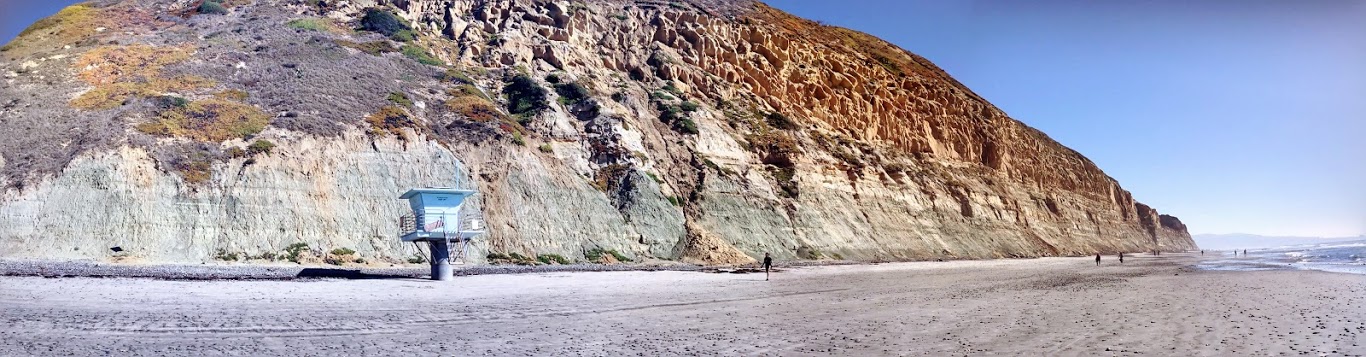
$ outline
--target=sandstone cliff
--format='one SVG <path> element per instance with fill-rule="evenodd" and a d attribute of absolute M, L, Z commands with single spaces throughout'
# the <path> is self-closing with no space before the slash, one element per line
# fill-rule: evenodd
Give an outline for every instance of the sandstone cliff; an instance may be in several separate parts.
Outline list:
<path fill-rule="evenodd" d="M 862 33 L 796 18 L 759 3 L 709 1 L 339 0 L 224 0 L 220 2 L 129 0 L 76 5 L 34 25 L 0 52 L 0 132 L 0 184 L 0 257 L 187 262 L 230 259 L 277 260 L 291 244 L 305 243 L 315 256 L 344 247 L 367 262 L 403 262 L 419 250 L 398 242 L 396 217 L 406 212 L 396 196 L 408 187 L 468 184 L 483 192 L 475 199 L 490 227 L 471 256 L 478 262 L 488 253 L 557 254 L 576 261 L 607 249 L 630 259 L 742 263 L 768 252 L 782 259 L 886 260 L 1021 257 L 1195 248 L 1182 223 L 1139 202 L 1083 156 L 1010 117 L 919 56 Z"/>

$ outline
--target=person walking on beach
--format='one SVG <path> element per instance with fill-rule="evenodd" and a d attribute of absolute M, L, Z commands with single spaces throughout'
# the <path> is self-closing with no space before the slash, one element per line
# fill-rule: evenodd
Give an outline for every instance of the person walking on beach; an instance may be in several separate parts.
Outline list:
<path fill-rule="evenodd" d="M 1100 266 L 1101 259 L 1101 255 L 1102 254 L 1098 253 L 1095 258 L 1095 260 L 1096 266 Z"/>
<path fill-rule="evenodd" d="M 763 267 L 765 271 L 766 277 L 765 281 L 769 281 L 770 276 L 770 272 L 772 264 L 772 259 L 769 253 L 765 253 L 765 256 L 763 260 Z"/>
<path fill-rule="evenodd" d="M 1121 264 L 1122 264 L 1124 260 L 1124 256 L 1122 252 L 1118 253 L 1118 259 Z"/>

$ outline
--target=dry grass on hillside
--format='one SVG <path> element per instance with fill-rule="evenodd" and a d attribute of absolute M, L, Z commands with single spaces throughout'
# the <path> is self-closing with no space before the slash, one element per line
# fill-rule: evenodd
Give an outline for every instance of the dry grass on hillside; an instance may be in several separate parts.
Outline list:
<path fill-rule="evenodd" d="M 107 46 L 94 49 L 82 55 L 73 65 L 78 70 L 77 77 L 95 87 L 71 101 L 71 105 L 77 108 L 89 110 L 106 110 L 115 108 L 134 97 L 151 97 L 170 92 L 183 92 L 213 86 L 213 81 L 199 76 L 187 75 L 170 78 L 163 77 L 161 72 L 165 66 L 185 61 L 194 53 L 193 47 L 188 45 L 171 47 L 165 46 L 160 47 L 139 44 L 126 46 Z"/>
<path fill-rule="evenodd" d="M 252 106 L 222 99 L 211 98 L 190 102 L 182 107 L 175 107 L 161 112 L 158 120 L 138 125 L 137 129 L 148 134 L 182 137 L 207 142 L 220 142 L 232 139 L 243 138 L 261 132 L 269 122 L 270 117 L 260 110 Z"/>
<path fill-rule="evenodd" d="M 383 107 L 377 112 L 366 117 L 366 121 L 370 126 L 370 134 L 381 137 L 390 134 L 397 136 L 400 140 L 407 141 L 409 140 L 408 134 L 402 129 L 417 127 L 414 119 L 402 108 L 392 105 Z"/>

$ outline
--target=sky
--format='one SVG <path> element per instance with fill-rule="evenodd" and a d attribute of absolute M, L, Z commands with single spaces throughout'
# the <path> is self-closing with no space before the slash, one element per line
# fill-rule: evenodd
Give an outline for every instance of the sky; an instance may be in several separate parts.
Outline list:
<path fill-rule="evenodd" d="M 1033 1 L 855 0 L 842 1 L 768 0 L 768 4 L 802 17 L 869 33 L 930 59 L 964 84 L 1012 116 L 1087 156 L 1134 194 L 1135 199 L 1182 219 L 1193 233 L 1246 233 L 1267 235 L 1332 237 L 1366 235 L 1366 76 L 1366 0 L 1275 1 L 1271 0 L 1142 0 L 1120 1 L 1056 0 Z M 7 42 L 30 23 L 76 1 L 0 0 L 0 42 Z"/>
<path fill-rule="evenodd" d="M 38 20 L 52 15 L 63 8 L 80 1 L 66 0 L 0 0 L 0 43 L 7 43 L 29 25 Z"/>

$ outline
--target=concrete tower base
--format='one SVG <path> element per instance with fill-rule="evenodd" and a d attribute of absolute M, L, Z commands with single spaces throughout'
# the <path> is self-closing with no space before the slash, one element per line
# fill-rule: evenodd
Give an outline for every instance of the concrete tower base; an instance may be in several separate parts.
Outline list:
<path fill-rule="evenodd" d="M 450 262 L 450 252 L 448 242 L 444 240 L 428 240 L 431 260 L 431 280 L 448 281 L 453 279 L 453 271 Z"/>

